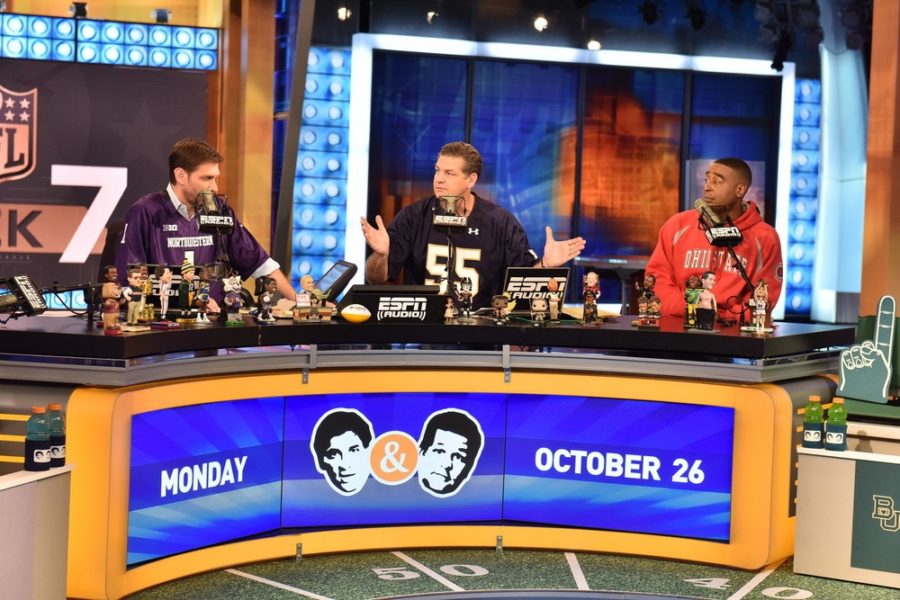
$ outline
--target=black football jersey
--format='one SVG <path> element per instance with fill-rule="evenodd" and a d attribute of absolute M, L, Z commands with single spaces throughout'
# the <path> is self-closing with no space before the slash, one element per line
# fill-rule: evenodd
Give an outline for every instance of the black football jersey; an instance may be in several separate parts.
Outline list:
<path fill-rule="evenodd" d="M 446 285 L 448 259 L 451 249 L 447 239 L 449 234 L 452 245 L 454 267 L 451 276 L 454 283 L 468 276 L 473 283 L 474 309 L 489 306 L 492 295 L 501 293 L 507 266 L 532 266 L 539 259 L 531 248 L 523 227 L 513 215 L 499 205 L 477 196 L 473 211 L 468 217 L 466 227 L 442 227 L 433 225 L 434 212 L 441 207 L 435 195 L 406 206 L 400 210 L 387 229 L 390 237 L 389 278 L 396 278 L 402 270 L 404 283 L 442 285 L 442 293 Z"/>

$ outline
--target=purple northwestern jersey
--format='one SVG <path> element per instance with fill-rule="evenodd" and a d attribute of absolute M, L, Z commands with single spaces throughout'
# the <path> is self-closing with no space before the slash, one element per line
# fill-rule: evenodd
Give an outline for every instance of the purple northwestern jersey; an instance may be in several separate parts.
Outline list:
<path fill-rule="evenodd" d="M 152 193 L 137 200 L 127 213 L 124 235 L 116 250 L 116 265 L 121 278 L 127 271 L 127 265 L 137 263 L 160 264 L 180 267 L 187 251 L 193 251 L 193 264 L 198 266 L 216 263 L 218 253 L 213 233 L 200 233 L 198 218 L 188 220 L 176 210 L 166 191 Z M 237 220 L 234 231 L 231 235 L 220 234 L 225 252 L 232 267 L 245 279 L 250 277 L 269 257 L 257 241 Z M 214 285 L 212 296 L 221 303 L 223 293 L 220 285 Z"/>
<path fill-rule="evenodd" d="M 468 216 L 467 227 L 453 227 L 451 232 L 455 262 L 453 281 L 457 282 L 468 276 L 473 282 L 474 308 L 489 306 L 492 295 L 501 294 L 506 270 L 509 266 L 532 266 L 538 258 L 531 248 L 524 230 L 516 218 L 499 205 L 476 196 L 473 212 Z M 405 284 L 438 284 L 445 273 L 449 254 L 447 228 L 433 226 L 434 210 L 440 206 L 437 198 L 433 196 L 409 205 L 400 210 L 387 228 L 390 238 L 388 263 L 389 277 L 395 279 L 403 269 Z"/>

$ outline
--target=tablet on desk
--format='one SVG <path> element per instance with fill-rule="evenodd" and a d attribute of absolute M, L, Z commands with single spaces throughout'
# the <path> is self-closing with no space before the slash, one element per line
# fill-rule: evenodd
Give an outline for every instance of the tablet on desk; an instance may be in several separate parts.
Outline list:
<path fill-rule="evenodd" d="M 347 261 L 339 260 L 316 282 L 315 287 L 322 291 L 326 299 L 333 301 L 339 296 L 350 282 L 357 271 L 357 266 Z"/>

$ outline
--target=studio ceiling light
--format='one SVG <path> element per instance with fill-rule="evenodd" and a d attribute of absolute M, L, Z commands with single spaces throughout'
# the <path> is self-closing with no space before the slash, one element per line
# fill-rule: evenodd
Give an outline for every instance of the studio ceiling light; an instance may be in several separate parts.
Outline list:
<path fill-rule="evenodd" d="M 649 25 L 653 24 L 658 20 L 659 10 L 654 0 L 645 0 L 639 7 L 638 9 L 642 16 L 645 23 Z"/>
<path fill-rule="evenodd" d="M 70 15 L 76 19 L 83 18 L 87 18 L 87 2 L 73 2 L 70 6 L 69 11 Z"/>
<path fill-rule="evenodd" d="M 691 25 L 694 30 L 699 30 L 703 28 L 705 24 L 706 15 L 704 11 L 696 2 L 692 2 L 689 6 L 686 16 L 690 21 Z"/>
<path fill-rule="evenodd" d="M 534 19 L 533 26 L 538 32 L 542 32 L 546 30 L 549 26 L 549 21 L 544 15 L 540 15 Z"/>
<path fill-rule="evenodd" d="M 160 24 L 168 24 L 171 16 L 171 10 L 163 8 L 160 8 L 151 10 L 151 17 L 155 23 Z"/>

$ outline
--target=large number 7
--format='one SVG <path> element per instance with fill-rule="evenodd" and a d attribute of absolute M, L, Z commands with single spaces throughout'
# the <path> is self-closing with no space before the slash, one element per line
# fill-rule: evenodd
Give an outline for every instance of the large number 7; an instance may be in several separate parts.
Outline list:
<path fill-rule="evenodd" d="M 458 280 L 467 277 L 472 281 L 472 290 L 473 296 L 479 293 L 480 277 L 476 269 L 472 266 L 466 266 L 466 261 L 477 263 L 481 261 L 481 249 L 454 247 L 455 265 L 454 271 Z M 449 256 L 447 246 L 438 244 L 429 244 L 427 251 L 426 271 L 433 277 L 425 280 L 426 285 L 441 285 L 446 274 L 446 267 Z"/>
<path fill-rule="evenodd" d="M 82 186 L 99 188 L 96 196 L 61 256 L 60 263 L 74 263 L 81 264 L 85 262 L 127 187 L 127 168 L 117 167 L 100 167 L 76 165 L 62 165 L 52 164 L 51 169 L 51 184 L 57 186 Z"/>

